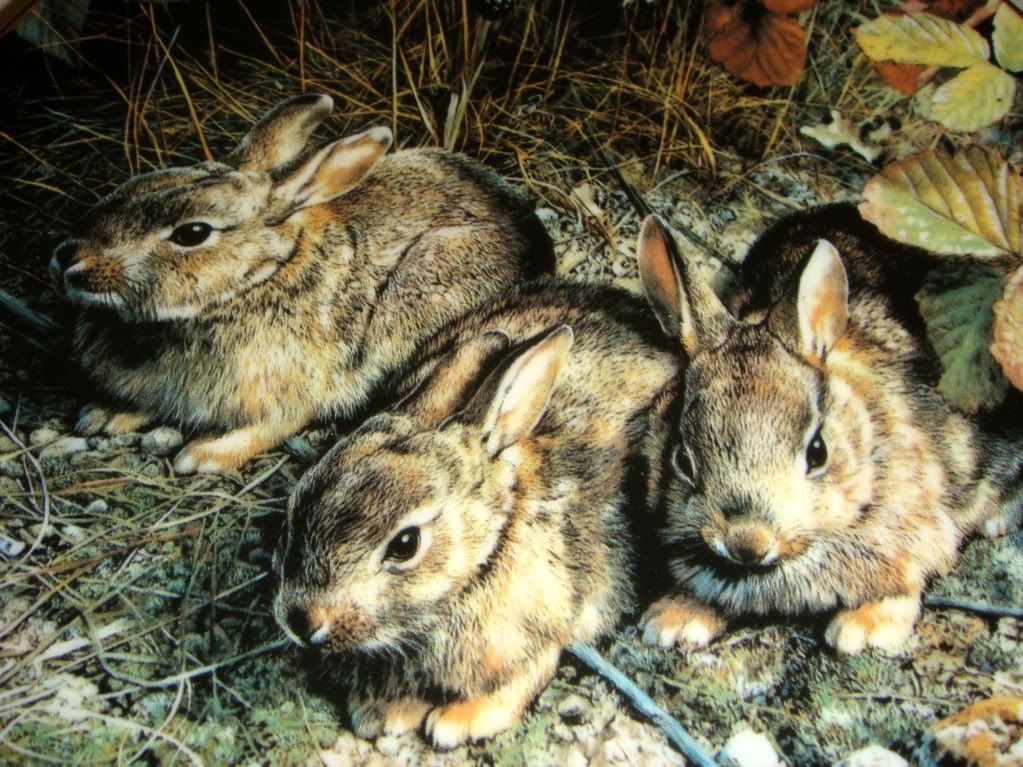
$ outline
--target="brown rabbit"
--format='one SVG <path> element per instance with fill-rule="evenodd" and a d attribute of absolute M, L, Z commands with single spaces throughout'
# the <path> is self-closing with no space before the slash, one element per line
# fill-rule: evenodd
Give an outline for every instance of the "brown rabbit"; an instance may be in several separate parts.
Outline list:
<path fill-rule="evenodd" d="M 349 707 L 355 731 L 366 738 L 424 726 L 429 739 L 441 748 L 489 736 L 515 724 L 530 701 L 554 674 L 562 648 L 570 642 L 591 640 L 609 631 L 633 604 L 632 543 L 624 508 L 641 500 L 642 484 L 626 482 L 653 397 L 677 369 L 679 355 L 642 302 L 617 289 L 541 280 L 510 290 L 503 298 L 457 322 L 426 348 L 402 385 L 411 392 L 389 412 L 374 416 L 333 448 L 300 482 L 290 500 L 286 527 L 274 559 L 280 582 L 274 608 L 279 622 L 292 638 L 340 654 L 326 663 L 348 677 Z"/>
<path fill-rule="evenodd" d="M 74 348 L 87 375 L 117 408 L 87 407 L 78 426 L 84 433 L 129 431 L 156 419 L 214 433 L 188 443 L 174 461 L 178 472 L 217 471 L 235 467 L 320 418 L 350 419 L 362 410 L 383 380 L 439 328 L 510 285 L 553 269 L 552 242 L 528 206 L 495 173 L 460 155 L 426 148 L 384 155 L 391 143 L 390 130 L 380 127 L 309 150 L 310 135 L 333 109 L 328 96 L 303 96 L 284 101 L 262 118 L 224 161 L 158 171 L 131 179 L 90 210 L 74 237 L 59 246 L 50 264 L 70 299 L 83 306 L 74 334 Z"/>
<path fill-rule="evenodd" d="M 784 221 L 756 242 L 745 265 L 738 303 L 747 322 L 735 319 L 666 237 L 660 250 L 649 249 L 641 273 L 663 327 L 678 337 L 691 362 L 654 405 L 646 453 L 650 458 L 648 505 L 663 521 L 662 537 L 677 590 L 651 607 L 643 618 L 645 640 L 663 645 L 705 645 L 723 632 L 729 620 L 738 616 L 836 611 L 825 633 L 826 642 L 845 654 L 871 647 L 895 650 L 911 635 L 927 580 L 953 567 L 961 541 L 976 530 L 994 535 L 1020 525 L 1021 439 L 952 410 L 935 388 L 936 359 L 912 310 L 913 282 L 919 283 L 927 254 L 888 242 L 847 207 L 831 207 Z M 815 238 L 830 229 L 843 247 L 850 278 L 834 245 Z"/>

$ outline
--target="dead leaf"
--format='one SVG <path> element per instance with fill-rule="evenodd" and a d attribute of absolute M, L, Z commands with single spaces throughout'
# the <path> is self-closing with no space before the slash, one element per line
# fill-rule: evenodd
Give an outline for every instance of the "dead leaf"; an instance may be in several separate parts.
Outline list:
<path fill-rule="evenodd" d="M 980 62 L 966 69 L 936 89 L 930 98 L 930 105 L 925 110 L 929 117 L 950 130 L 969 132 L 984 128 L 1002 119 L 1009 111 L 1013 103 L 1016 85 L 1015 78 L 1001 69 L 986 62 Z"/>
<path fill-rule="evenodd" d="M 720 64 L 731 74 L 761 87 L 793 85 L 800 79 L 806 57 L 805 32 L 795 17 L 776 13 L 755 5 L 746 5 L 732 16 L 720 6 L 727 5 L 721 0 L 709 0 L 704 32 L 709 36 L 708 49 L 711 59 Z"/>
<path fill-rule="evenodd" d="M 1006 696 L 991 698 L 974 703 L 958 713 L 937 722 L 932 728 L 935 743 L 945 752 L 962 761 L 969 767 L 1018 767 L 1023 722 L 1023 698 Z"/>
<path fill-rule="evenodd" d="M 760 0 L 761 5 L 770 11 L 776 13 L 788 14 L 801 12 L 810 8 L 815 4 L 816 0 Z"/>
<path fill-rule="evenodd" d="M 906 64 L 889 61 L 879 61 L 874 63 L 875 70 L 886 84 L 908 96 L 912 96 L 920 88 L 919 78 L 928 68 L 922 65 Z"/>
<path fill-rule="evenodd" d="M 979 146 L 972 146 L 953 155 L 943 151 L 930 150 L 890 164 L 867 182 L 859 208 L 862 216 L 877 226 L 887 237 L 940 254 L 991 257 L 1021 254 L 1021 209 L 1023 205 L 1023 180 L 996 151 Z"/>
<path fill-rule="evenodd" d="M 1007 281 L 1002 298 L 995 302 L 993 309 L 994 315 L 993 340 L 990 349 L 993 356 L 1001 366 L 1006 376 L 1017 389 L 1023 390 L 1023 265 Z"/>
<path fill-rule="evenodd" d="M 968 67 L 987 60 L 990 52 L 987 41 L 973 29 L 928 13 L 915 13 L 902 15 L 884 14 L 860 25 L 852 31 L 858 43 L 870 59 L 905 63 L 957 67 Z"/>
<path fill-rule="evenodd" d="M 882 152 L 881 146 L 860 139 L 859 131 L 852 126 L 839 110 L 831 109 L 831 122 L 826 124 L 800 126 L 800 134 L 813 139 L 828 149 L 834 149 L 839 146 L 846 145 L 855 152 L 869 162 L 873 162 Z"/>
<path fill-rule="evenodd" d="M 1003 3 L 998 9 L 994 16 L 992 40 L 996 59 L 1001 66 L 1012 72 L 1020 72 L 1023 68 L 1023 15 L 1008 3 Z"/>

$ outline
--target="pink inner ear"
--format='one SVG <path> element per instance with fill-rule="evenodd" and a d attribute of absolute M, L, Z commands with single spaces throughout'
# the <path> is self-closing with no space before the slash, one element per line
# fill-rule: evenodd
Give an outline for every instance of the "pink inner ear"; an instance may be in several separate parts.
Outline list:
<path fill-rule="evenodd" d="M 798 301 L 799 325 L 803 352 L 808 356 L 823 358 L 845 332 L 848 318 L 848 287 L 847 276 L 839 254 L 832 244 L 821 239 L 807 264 L 800 279 Z"/>
<path fill-rule="evenodd" d="M 671 318 L 676 317 L 679 310 L 680 298 L 678 279 L 672 261 L 672 257 L 665 239 L 666 235 L 656 217 L 650 216 L 644 222 L 640 235 L 638 246 L 638 264 L 642 283 L 663 326 L 668 322 L 673 326 L 678 323 Z M 677 333 L 677 327 L 664 327 L 668 333 Z"/>

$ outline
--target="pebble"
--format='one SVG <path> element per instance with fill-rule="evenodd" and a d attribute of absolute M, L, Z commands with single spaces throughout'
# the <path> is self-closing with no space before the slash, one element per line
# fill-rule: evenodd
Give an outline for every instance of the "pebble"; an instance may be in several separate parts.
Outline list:
<path fill-rule="evenodd" d="M 44 459 L 55 458 L 75 453 L 83 452 L 89 449 L 88 441 L 84 438 L 80 437 L 65 436 L 49 443 L 40 453 L 40 457 Z"/>
<path fill-rule="evenodd" d="M 157 427 L 141 437 L 141 450 L 158 455 L 167 455 L 174 451 L 183 444 L 183 436 L 179 431 L 171 427 Z"/>
<path fill-rule="evenodd" d="M 858 750 L 850 754 L 840 763 L 840 767 L 909 767 L 909 763 L 901 756 L 879 745 L 874 744 Z"/>
<path fill-rule="evenodd" d="M 86 513 L 93 514 L 103 514 L 107 512 L 109 508 L 108 503 L 102 499 L 95 499 L 86 506 L 85 509 Z"/>
<path fill-rule="evenodd" d="M 770 740 L 763 734 L 747 729 L 737 733 L 730 738 L 720 753 L 720 759 L 724 764 L 736 767 L 781 767 L 781 762 Z"/>
<path fill-rule="evenodd" d="M 376 748 L 382 755 L 392 757 L 396 755 L 400 747 L 400 744 L 397 738 L 393 736 L 382 736 L 377 738 L 375 742 Z"/>
<path fill-rule="evenodd" d="M 0 555 L 12 558 L 18 556 L 26 548 L 27 544 L 9 537 L 0 532 Z"/>
<path fill-rule="evenodd" d="M 563 699 L 557 706 L 557 712 L 559 716 L 569 724 L 578 724 L 584 721 L 585 715 L 589 707 L 589 702 L 579 694 L 570 694 Z"/>
<path fill-rule="evenodd" d="M 59 433 L 54 429 L 47 427 L 41 427 L 32 431 L 29 436 L 29 441 L 32 446 L 47 444 L 53 442 L 59 438 Z"/>

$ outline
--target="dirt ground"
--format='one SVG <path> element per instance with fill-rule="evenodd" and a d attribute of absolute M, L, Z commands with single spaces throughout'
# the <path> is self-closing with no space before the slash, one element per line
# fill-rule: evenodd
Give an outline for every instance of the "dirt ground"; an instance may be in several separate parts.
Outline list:
<path fill-rule="evenodd" d="M 191 29 L 184 9 L 100 5 L 78 43 L 83 58 L 73 70 L 9 38 L 0 41 L 0 93 L 10 105 L 0 123 L 0 272 L 4 289 L 60 326 L 43 334 L 0 316 L 0 764 L 545 765 L 653 765 L 685 763 L 663 735 L 602 678 L 569 656 L 518 727 L 490 741 L 437 753 L 417 734 L 366 742 L 351 734 L 343 707 L 319 685 L 316 660 L 286 642 L 270 615 L 270 560 L 289 490 L 309 464 L 298 450 L 272 452 L 224 476 L 176 477 L 169 462 L 183 436 L 170 427 L 114 437 L 80 438 L 72 432 L 77 412 L 90 395 L 66 354 L 67 311 L 45 277 L 50 251 L 91 202 L 135 171 L 199 159 L 203 142 L 222 153 L 265 106 L 304 87 L 348 94 L 325 133 L 335 134 L 377 119 L 395 119 L 404 145 L 431 143 L 430 131 L 407 87 L 399 109 L 389 96 L 391 45 L 416 66 L 412 24 L 399 45 L 378 3 L 327 18 L 327 4 L 311 6 L 325 21 L 313 38 L 322 56 L 302 61 L 256 9 L 209 21 L 209 40 L 233 24 L 254 24 L 252 48 L 236 54 L 223 42 L 219 67 L 205 58 L 206 25 Z M 846 150 L 830 152 L 799 136 L 798 127 L 839 106 L 856 120 L 895 115 L 904 127 L 886 148 L 893 153 L 946 140 L 872 80 L 869 66 L 849 51 L 847 26 L 884 3 L 867 2 L 811 12 L 810 62 L 804 84 L 783 94 L 738 86 L 704 60 L 691 80 L 712 93 L 687 116 L 667 108 L 643 118 L 643 103 L 663 104 L 681 89 L 672 66 L 705 55 L 698 42 L 699 3 L 598 3 L 601 20 L 550 1 L 523 5 L 488 33 L 506 68 L 523 25 L 534 24 L 520 48 L 548 69 L 535 75 L 513 71 L 505 90 L 484 77 L 455 146 L 496 166 L 530 195 L 556 243 L 560 272 L 578 280 L 609 280 L 637 290 L 633 245 L 641 218 L 606 161 L 609 156 L 652 207 L 678 226 L 724 285 L 723 260 L 739 261 L 756 234 L 777 217 L 819 202 L 853 200 L 875 168 Z M 936 720 L 988 695 L 1023 695 L 1023 620 L 954 609 L 925 609 L 914 638 L 900 654 L 838 657 L 822 642 L 823 622 L 747 623 L 702 651 L 667 651 L 643 645 L 631 620 L 598 649 L 684 726 L 712 755 L 744 729 L 763 734 L 788 765 L 831 765 L 874 743 L 920 765 L 939 764 L 928 730 Z M 932 584 L 930 594 L 1019 608 L 1023 603 L 1023 533 L 968 543 L 956 571 Z M 1018 97 L 1012 119 L 982 137 L 1020 162 L 1022 129 Z M 598 52 L 629 86 L 614 113 L 600 95 Z M 462 70 L 438 68 L 448 90 L 423 88 L 442 114 Z M 304 446 L 322 454 L 337 434 L 328 424 L 302 435 Z M 397 3 L 400 16 L 432 3 Z M 358 45 L 344 45 L 362 23 L 367 31 Z M 344 90 L 360 71 L 368 86 Z M 487 35 L 475 19 L 464 35 Z M 209 19 L 208 5 L 183 4 Z M 682 30 L 657 37 L 660 24 Z M 207 134 L 199 141 L 193 114 Z"/>

